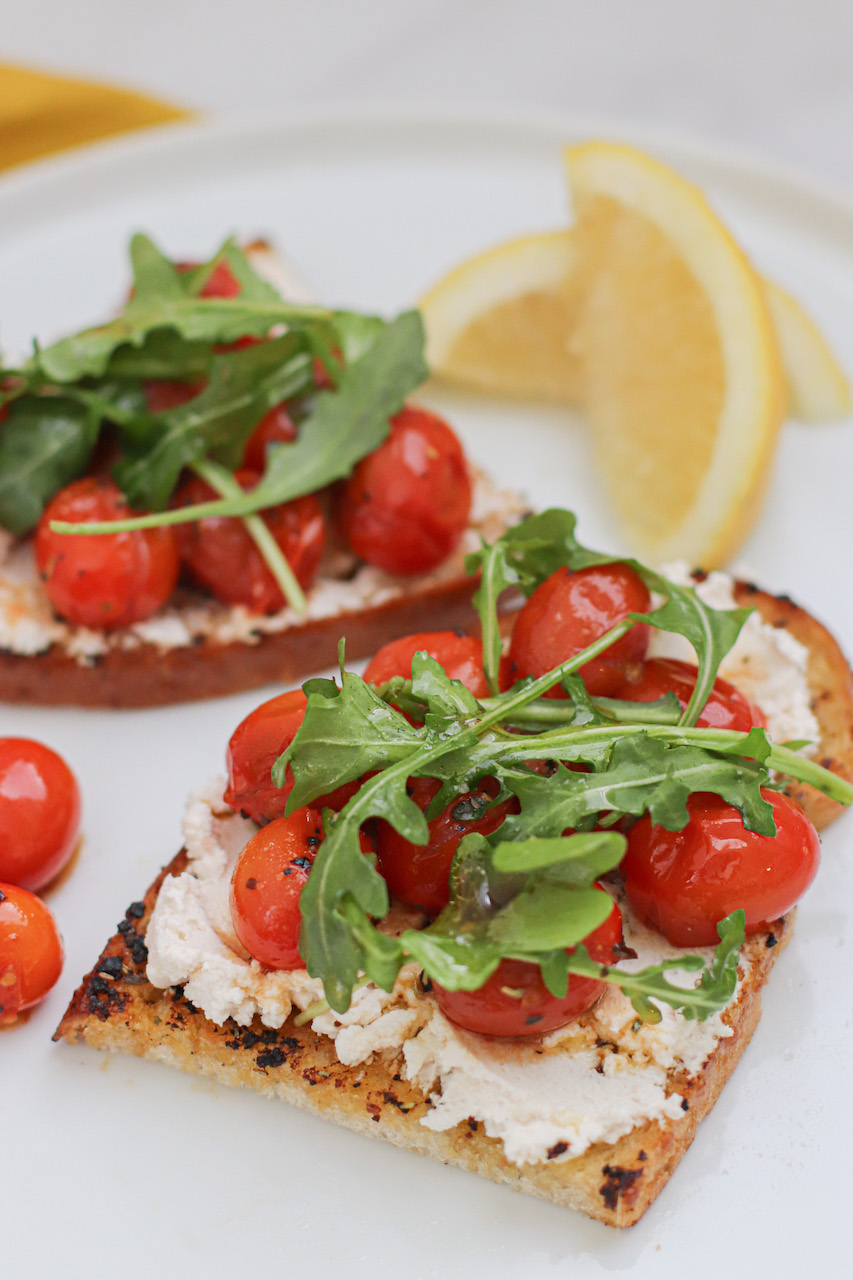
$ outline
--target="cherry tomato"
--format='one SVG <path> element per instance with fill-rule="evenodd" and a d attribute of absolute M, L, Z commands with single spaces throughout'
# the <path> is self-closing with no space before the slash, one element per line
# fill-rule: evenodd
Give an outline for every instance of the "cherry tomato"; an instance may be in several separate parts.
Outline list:
<path fill-rule="evenodd" d="M 64 535 L 51 532 L 50 521 L 59 520 L 80 523 L 120 520 L 136 515 L 112 480 L 89 477 L 73 482 L 58 492 L 45 509 L 35 533 L 35 558 L 53 609 L 72 623 L 103 629 L 124 627 L 150 616 L 167 601 L 176 586 L 180 565 L 175 532 L 169 527 L 101 535 Z"/>
<path fill-rule="evenodd" d="M 430 915 L 437 915 L 449 900 L 449 875 L 453 857 L 462 838 L 473 831 L 488 835 L 497 830 L 517 802 L 510 800 L 489 808 L 498 790 L 497 782 L 484 778 L 476 791 L 460 795 L 443 811 L 429 822 L 429 839 L 426 845 L 417 845 L 405 840 L 387 821 L 377 823 L 376 837 L 378 866 L 392 893 L 404 902 L 421 907 Z M 437 780 L 428 778 L 411 778 L 406 788 L 421 809 L 425 810 L 442 785 Z"/>
<path fill-rule="evenodd" d="M 468 523 L 471 503 L 471 485 L 464 453 L 453 431 L 442 419 L 422 409 L 406 406 L 391 422 L 391 434 L 377 449 L 358 464 L 345 485 L 340 510 L 341 525 L 356 555 L 392 574 L 425 573 L 442 562 L 456 546 Z"/>
<path fill-rule="evenodd" d="M 614 696 L 630 701 L 651 702 L 663 697 L 669 691 L 674 692 L 683 708 L 689 703 L 698 674 L 697 666 L 674 659 L 647 659 L 630 672 Z M 751 704 L 733 685 L 719 677 L 715 682 L 704 708 L 697 722 L 697 727 L 709 727 L 747 733 L 753 726 L 766 727 L 766 721 L 760 709 Z"/>
<path fill-rule="evenodd" d="M 267 445 L 274 443 L 290 443 L 297 438 L 297 427 L 290 415 L 286 403 L 282 403 L 269 411 L 261 420 L 247 442 L 243 460 L 243 467 L 258 472 L 265 470 Z"/>
<path fill-rule="evenodd" d="M 449 991 L 434 982 L 433 987 L 440 1010 L 448 1019 L 466 1030 L 493 1036 L 518 1037 L 543 1034 L 565 1025 L 591 1008 L 603 994 L 606 984 L 599 980 L 570 974 L 567 994 L 561 998 L 551 994 L 544 983 L 539 966 L 529 962 L 504 959 L 482 988 L 472 991 Z M 608 917 L 583 940 L 591 959 L 600 964 L 611 964 L 618 958 L 622 941 L 622 916 L 615 903 Z"/>
<path fill-rule="evenodd" d="M 240 854 L 232 876 L 230 891 L 230 902 L 233 924 L 239 940 L 254 959 L 273 969 L 296 969 L 305 967 L 298 950 L 300 921 L 299 899 L 323 835 L 321 815 L 315 808 L 301 808 L 288 817 L 279 817 L 252 836 Z"/>
<path fill-rule="evenodd" d="M 241 287 L 227 262 L 221 260 L 214 269 L 201 291 L 200 296 L 204 298 L 232 298 L 238 296 L 241 292 Z"/>
<path fill-rule="evenodd" d="M 193 383 L 165 380 L 143 382 L 143 391 L 149 411 L 153 413 L 160 413 L 184 405 L 194 398 L 205 386 L 204 382 Z"/>
<path fill-rule="evenodd" d="M 18 1013 L 42 1000 L 56 982 L 62 970 L 63 950 L 61 939 L 52 913 L 40 899 L 26 889 L 0 882 L 0 1022 L 13 1022 Z"/>
<path fill-rule="evenodd" d="M 56 752 L 36 741 L 20 738 L 0 738 L 0 879 L 33 891 L 40 889 L 54 878 L 70 858 L 78 838 L 81 808 L 79 788 L 73 774 L 65 762 Z"/>
<path fill-rule="evenodd" d="M 221 601 L 230 605 L 242 604 L 256 613 L 273 613 L 284 607 L 286 599 L 241 520 L 233 517 L 212 517 L 178 526 L 178 540 L 183 561 L 192 577 Z M 263 511 L 262 516 L 302 587 L 308 587 L 316 574 L 325 541 L 325 528 L 321 507 L 312 494 Z M 205 502 L 217 496 L 203 480 L 194 479 L 182 486 L 175 498 L 175 506 Z M 237 471 L 234 477 L 245 491 L 250 491 L 261 479 L 257 472 Z"/>
<path fill-rule="evenodd" d="M 490 695 L 483 668 L 482 642 L 477 638 L 453 631 L 419 633 L 392 641 L 380 648 L 365 670 L 363 679 L 375 685 L 382 685 L 395 676 L 411 677 L 412 659 L 417 652 L 424 651 L 441 664 L 449 678 L 460 680 L 475 697 L 482 698 Z"/>
<path fill-rule="evenodd" d="M 274 762 L 290 744 L 302 722 L 307 704 L 306 696 L 300 689 L 276 697 L 260 705 L 241 722 L 230 739 L 226 758 L 229 780 L 225 795 L 225 802 L 255 821 L 263 823 L 283 815 L 287 799 L 293 786 L 293 775 L 288 765 L 284 787 L 278 788 L 272 784 L 270 773 Z M 339 811 L 358 790 L 359 781 L 346 784 L 312 802 L 314 808 L 320 811 L 327 807 Z"/>
<path fill-rule="evenodd" d="M 559 569 L 536 589 L 519 612 L 514 625 L 509 650 L 509 673 L 512 682 L 528 675 L 538 677 L 583 650 L 631 613 L 648 611 L 651 602 L 648 591 L 639 576 L 627 565 L 615 563 L 574 571 Z M 636 626 L 601 655 L 582 666 L 580 673 L 591 695 L 611 696 L 622 681 L 627 664 L 641 660 L 648 646 L 649 628 L 643 625 Z M 559 685 L 555 685 L 547 696 L 558 697 L 566 696 Z"/>
<path fill-rule="evenodd" d="M 757 933 L 792 908 L 814 879 L 820 861 L 820 844 L 816 831 L 800 806 L 786 795 L 770 790 L 761 792 L 773 807 L 777 831 L 776 838 L 745 830 L 739 812 L 712 793 L 697 793 L 688 799 L 689 822 L 681 832 L 671 832 L 653 824 L 648 815 L 639 820 L 628 832 L 628 847 L 622 866 L 628 899 L 642 921 L 663 933 L 673 945 L 703 946 L 717 943 L 717 922 L 738 908 L 746 912 L 746 934 Z"/>

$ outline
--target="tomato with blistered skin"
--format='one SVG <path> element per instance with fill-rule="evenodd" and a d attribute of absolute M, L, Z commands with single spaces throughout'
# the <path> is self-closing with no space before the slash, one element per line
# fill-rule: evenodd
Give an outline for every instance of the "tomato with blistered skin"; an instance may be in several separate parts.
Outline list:
<path fill-rule="evenodd" d="M 453 631 L 419 633 L 394 640 L 380 648 L 365 670 L 363 679 L 375 685 L 382 685 L 396 676 L 411 678 L 413 657 L 417 652 L 424 651 L 441 665 L 449 678 L 461 681 L 476 698 L 481 699 L 490 695 L 484 672 L 482 642 L 477 638 Z"/>
<path fill-rule="evenodd" d="M 737 909 L 745 910 L 747 935 L 761 931 L 772 921 L 790 910 L 813 881 L 820 861 L 820 842 L 814 827 L 796 802 L 780 792 L 762 790 L 762 795 L 772 805 L 777 832 L 775 838 L 747 830 L 737 809 L 710 793 L 696 793 L 687 800 L 689 821 L 682 831 L 672 832 L 654 824 L 647 814 L 629 830 L 626 856 L 621 863 L 628 900 L 640 919 L 679 946 L 708 946 L 718 942 L 716 923 Z"/>
<path fill-rule="evenodd" d="M 274 786 L 271 779 L 271 769 L 276 760 L 289 746 L 302 722 L 307 705 L 306 696 L 300 689 L 276 697 L 260 705 L 243 720 L 231 736 L 227 751 L 228 786 L 225 793 L 225 802 L 257 822 L 263 823 L 283 815 L 294 781 L 291 769 L 287 767 L 284 786 L 280 788 Z M 354 780 L 313 801 L 311 806 L 321 811 L 326 807 L 339 811 L 355 793 L 360 784 Z"/>
<path fill-rule="evenodd" d="M 63 946 L 53 915 L 45 904 L 27 889 L 0 882 L 0 1022 L 12 1023 L 19 1013 L 36 1004 L 46 996 L 59 977 L 63 963 Z"/>
<path fill-rule="evenodd" d="M 49 599 L 56 612 L 72 623 L 99 629 L 122 628 L 148 617 L 164 604 L 177 585 L 180 564 L 175 531 L 167 527 L 99 535 L 64 535 L 50 530 L 51 521 L 78 523 L 111 522 L 136 516 L 113 481 L 88 476 L 65 487 L 54 496 L 41 517 L 35 535 L 35 558 Z"/>
<path fill-rule="evenodd" d="M 669 691 L 674 692 L 683 709 L 689 703 L 698 675 L 698 667 L 676 659 L 647 659 L 629 672 L 614 696 L 628 701 L 651 702 L 660 699 Z M 766 720 L 760 709 L 748 701 L 732 684 L 717 677 L 696 726 L 706 727 L 747 733 L 754 726 L 766 728 Z"/>
<path fill-rule="evenodd" d="M 468 523 L 471 504 L 471 484 L 464 452 L 455 434 L 444 421 L 428 411 L 411 406 L 405 408 L 391 420 L 391 432 L 385 441 L 357 465 L 344 487 L 339 513 L 342 529 L 356 555 L 392 574 L 426 573 L 445 560 L 458 543 Z"/>
<path fill-rule="evenodd" d="M 649 592 L 636 572 L 625 564 L 613 563 L 579 570 L 559 569 L 534 591 L 517 616 L 511 637 L 508 667 L 504 676 L 512 683 L 525 676 L 539 677 L 579 653 L 632 613 L 647 613 L 651 603 Z M 611 696 L 624 679 L 627 665 L 642 660 L 647 648 L 650 628 L 637 623 L 632 629 L 596 658 L 585 664 L 579 672 L 592 696 Z M 556 684 L 546 696 L 565 697 L 564 691 Z"/>
<path fill-rule="evenodd" d="M 429 822 L 429 837 L 426 845 L 417 845 L 406 840 L 387 821 L 378 822 L 376 837 L 378 866 L 392 893 L 406 903 L 420 907 L 431 916 L 436 916 L 449 901 L 449 874 L 454 855 L 462 838 L 473 831 L 488 836 L 499 828 L 507 816 L 518 804 L 514 799 L 496 805 L 491 804 L 500 789 L 494 780 L 484 779 L 475 791 L 458 796 L 436 817 Z M 410 778 L 406 790 L 423 811 L 442 787 L 439 780 L 428 778 Z"/>
<path fill-rule="evenodd" d="M 39 890 L 53 879 L 70 859 L 78 839 L 81 808 L 80 792 L 75 777 L 62 757 L 48 747 L 36 741 L 20 738 L 1 738 L 0 743 L 0 879 L 32 891 Z"/>
<path fill-rule="evenodd" d="M 230 890 L 230 907 L 235 931 L 240 942 L 254 959 L 268 967 L 276 969 L 297 969 L 306 967 L 299 953 L 299 932 L 301 920 L 299 899 L 323 836 L 322 820 L 318 809 L 302 807 L 288 817 L 277 818 L 252 836 L 240 854 L 232 875 Z"/>
<path fill-rule="evenodd" d="M 266 466 L 267 456 L 267 449 L 270 444 L 291 443 L 297 438 L 297 428 L 285 402 L 268 411 L 254 430 L 247 443 L 242 464 L 245 469 L 263 472 Z"/>
<path fill-rule="evenodd" d="M 565 1025 L 591 1008 L 605 991 L 606 982 L 571 974 L 566 995 L 559 998 L 547 990 L 538 964 L 504 958 L 484 985 L 475 991 L 450 991 L 433 982 L 433 987 L 440 1010 L 448 1019 L 464 1029 L 484 1035 L 516 1038 L 547 1033 Z M 622 916 L 615 903 L 606 919 L 583 940 L 592 961 L 609 965 L 619 958 L 622 941 Z"/>
<path fill-rule="evenodd" d="M 216 516 L 178 526 L 178 541 L 183 561 L 192 578 L 228 606 L 241 604 L 258 613 L 273 613 L 284 607 L 285 597 L 240 518 Z M 325 527 L 321 506 L 312 494 L 262 511 L 262 517 L 302 587 L 307 589 L 316 574 L 325 542 Z M 174 506 L 193 505 L 219 497 L 203 480 L 194 479 L 182 486 L 174 500 Z M 245 491 L 251 491 L 261 479 L 257 472 L 237 471 L 234 477 Z"/>

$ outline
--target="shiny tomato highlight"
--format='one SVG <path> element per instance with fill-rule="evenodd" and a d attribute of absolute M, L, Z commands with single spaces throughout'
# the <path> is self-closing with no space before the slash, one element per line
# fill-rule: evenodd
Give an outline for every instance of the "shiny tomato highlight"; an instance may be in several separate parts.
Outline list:
<path fill-rule="evenodd" d="M 482 987 L 473 991 L 450 991 L 433 982 L 433 987 L 439 1007 L 448 1019 L 466 1030 L 489 1036 L 519 1037 L 543 1034 L 563 1026 L 591 1008 L 604 992 L 606 982 L 571 974 L 565 997 L 556 997 L 547 990 L 538 964 L 505 958 Z M 599 964 L 611 964 L 619 957 L 622 940 L 622 916 L 616 903 L 603 922 L 584 939 L 590 958 Z"/>
<path fill-rule="evenodd" d="M 454 550 L 468 524 L 471 504 L 471 484 L 463 449 L 451 428 L 435 414 L 413 407 L 406 407 L 392 419 L 389 437 L 372 453 L 360 462 L 345 483 L 339 513 L 342 529 L 356 555 L 391 574 L 425 573 L 439 564 Z"/>
<path fill-rule="evenodd" d="M 535 590 L 518 614 L 512 633 L 506 675 L 510 684 L 525 676 L 538 677 L 580 652 L 633 612 L 646 613 L 651 603 L 649 592 L 637 574 L 627 565 L 615 563 L 574 571 L 559 569 Z M 591 695 L 612 696 L 624 679 L 627 664 L 639 662 L 647 651 L 649 627 L 638 624 L 605 652 L 582 667 L 580 673 Z M 555 685 L 546 696 L 562 697 L 565 693 Z"/>
<path fill-rule="evenodd" d="M 821 858 L 818 834 L 798 803 L 782 793 L 763 789 L 763 796 L 772 806 L 778 835 L 771 838 L 746 829 L 737 810 L 712 793 L 697 793 L 688 799 L 689 822 L 681 832 L 669 832 L 643 816 L 628 832 L 628 847 L 622 866 L 627 897 L 640 919 L 677 946 L 708 946 L 718 942 L 716 923 L 739 908 L 746 912 L 746 934 L 757 933 L 793 907 L 814 879 Z"/>
<path fill-rule="evenodd" d="M 40 890 L 55 877 L 71 857 L 79 834 L 81 807 L 79 787 L 72 772 L 60 755 L 39 742 L 22 738 L 0 738 L 0 881 L 12 883 L 32 891 Z"/>
<path fill-rule="evenodd" d="M 50 531 L 51 521 L 86 523 L 122 520 L 136 515 L 116 485 L 107 479 L 88 477 L 66 486 L 53 497 L 42 515 L 35 533 L 35 557 L 49 600 L 58 614 L 73 623 L 98 629 L 125 627 L 150 616 L 166 602 L 176 587 L 180 564 L 175 530 L 169 527 L 101 535 L 64 535 Z"/>
<path fill-rule="evenodd" d="M 62 942 L 53 915 L 45 904 L 27 889 L 0 882 L 0 1022 L 12 1023 L 19 1013 L 34 1005 L 44 998 L 60 976 L 64 958 Z"/>

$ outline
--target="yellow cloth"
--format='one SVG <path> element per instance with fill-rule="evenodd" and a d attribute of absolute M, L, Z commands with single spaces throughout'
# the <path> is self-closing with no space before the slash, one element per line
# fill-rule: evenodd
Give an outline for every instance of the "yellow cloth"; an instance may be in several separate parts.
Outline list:
<path fill-rule="evenodd" d="M 158 124 L 188 119 L 193 113 L 167 103 L 107 85 L 51 75 L 21 67 L 0 64 L 0 169 L 5 169 L 51 153 L 117 134 Z"/>

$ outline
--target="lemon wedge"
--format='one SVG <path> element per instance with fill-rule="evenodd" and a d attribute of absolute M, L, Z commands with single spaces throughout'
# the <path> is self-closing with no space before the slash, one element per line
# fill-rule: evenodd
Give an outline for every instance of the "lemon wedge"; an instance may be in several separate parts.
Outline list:
<path fill-rule="evenodd" d="M 653 564 L 678 557 L 709 568 L 725 562 L 746 535 L 756 516 L 778 432 L 786 412 L 787 392 L 777 340 L 760 278 L 696 188 L 647 155 L 623 145 L 597 142 L 568 148 L 565 157 L 576 216 L 577 254 L 593 264 L 592 278 L 577 321 L 577 336 L 583 360 L 585 408 L 601 470 L 632 545 Z"/>
<path fill-rule="evenodd" d="M 798 302 L 775 284 L 765 279 L 765 295 L 774 324 L 781 351 L 788 387 L 790 415 L 804 422 L 830 421 L 849 416 L 851 409 L 851 394 L 848 380 L 820 330 Z"/>
<path fill-rule="evenodd" d="M 578 355 L 571 350 L 583 274 L 579 269 L 570 231 L 523 236 L 481 253 L 449 272 L 419 303 L 427 330 L 427 359 L 433 374 L 458 385 L 495 394 L 577 404 L 581 393 L 581 369 Z"/>

